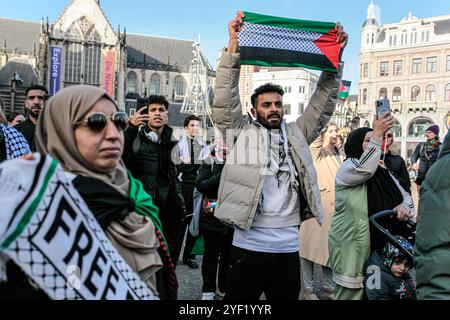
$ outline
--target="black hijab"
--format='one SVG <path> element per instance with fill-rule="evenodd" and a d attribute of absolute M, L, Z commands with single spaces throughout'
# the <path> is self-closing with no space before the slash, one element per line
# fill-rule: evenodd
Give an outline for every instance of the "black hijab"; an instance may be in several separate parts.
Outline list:
<path fill-rule="evenodd" d="M 365 181 L 367 187 L 368 211 L 368 217 L 380 211 L 393 209 L 403 202 L 403 196 L 397 185 L 391 176 L 388 170 L 378 165 L 377 170 L 371 178 Z M 363 147 L 364 139 L 367 133 L 374 130 L 367 128 L 360 128 L 351 132 L 347 139 L 345 146 L 345 151 L 348 160 L 350 158 L 360 159 L 364 152 Z M 387 217 L 381 224 L 395 235 L 401 235 L 406 236 L 405 223 Z M 371 245 L 372 249 L 382 249 L 386 242 L 385 238 L 371 226 Z"/>

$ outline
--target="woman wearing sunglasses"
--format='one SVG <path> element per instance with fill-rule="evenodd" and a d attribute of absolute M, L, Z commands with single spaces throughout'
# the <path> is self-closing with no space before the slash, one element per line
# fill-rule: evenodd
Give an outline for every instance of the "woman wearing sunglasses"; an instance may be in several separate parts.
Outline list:
<path fill-rule="evenodd" d="M 143 191 L 142 185 L 129 174 L 121 159 L 124 143 L 124 134 L 128 121 L 126 114 L 119 110 L 113 99 L 100 89 L 92 86 L 74 86 L 62 90 L 49 100 L 38 120 L 36 131 L 36 144 L 38 152 L 42 155 L 49 155 L 59 163 L 71 179 L 72 183 L 105 232 L 110 241 L 122 257 L 147 285 L 163 299 L 176 299 L 177 285 L 174 269 L 161 229 L 161 224 L 158 217 L 158 208 L 154 205 L 151 197 Z M 16 279 L 16 283 L 25 283 L 20 279 Z"/>

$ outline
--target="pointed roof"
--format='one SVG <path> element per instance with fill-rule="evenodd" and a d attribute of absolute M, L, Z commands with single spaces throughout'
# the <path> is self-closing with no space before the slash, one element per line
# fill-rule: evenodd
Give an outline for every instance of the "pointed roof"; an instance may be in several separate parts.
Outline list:
<path fill-rule="evenodd" d="M 55 24 L 61 19 L 71 6 L 75 4 L 75 2 L 82 1 L 94 1 L 97 5 L 100 10 L 104 16 L 111 29 L 114 30 L 111 23 L 108 18 L 103 9 L 102 9 L 98 0 L 71 0 L 64 8 L 55 21 Z"/>
<path fill-rule="evenodd" d="M 371 1 L 367 10 L 367 15 L 366 19 L 363 24 L 362 28 L 364 28 L 372 26 L 379 27 L 376 14 L 376 7 L 372 0 Z"/>

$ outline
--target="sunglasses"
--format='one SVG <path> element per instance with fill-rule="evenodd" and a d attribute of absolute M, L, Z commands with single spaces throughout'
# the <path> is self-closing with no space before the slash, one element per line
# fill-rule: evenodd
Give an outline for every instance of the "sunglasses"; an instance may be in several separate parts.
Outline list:
<path fill-rule="evenodd" d="M 76 123 L 75 126 L 83 125 L 94 131 L 101 132 L 106 126 L 107 120 L 111 120 L 118 129 L 123 131 L 127 129 L 128 125 L 128 118 L 126 113 L 122 111 L 118 111 L 110 116 L 106 116 L 106 114 L 99 112 L 93 113 L 87 116 L 87 118 Z"/>

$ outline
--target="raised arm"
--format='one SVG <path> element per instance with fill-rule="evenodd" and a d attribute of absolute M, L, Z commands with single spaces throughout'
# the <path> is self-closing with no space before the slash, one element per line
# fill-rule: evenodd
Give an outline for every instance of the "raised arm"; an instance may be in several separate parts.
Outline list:
<path fill-rule="evenodd" d="M 336 174 L 336 184 L 343 186 L 355 186 L 363 183 L 372 177 L 378 167 L 381 154 L 381 147 L 383 136 L 394 124 L 394 117 L 386 115 L 382 118 L 378 119 L 375 117 L 373 124 L 374 129 L 367 146 L 359 159 L 351 158 L 345 161 Z"/>
<path fill-rule="evenodd" d="M 343 62 L 340 62 L 338 74 L 334 73 L 323 71 L 319 79 L 316 90 L 314 92 L 303 115 L 296 120 L 297 124 L 302 131 L 307 140 L 308 144 L 311 144 L 317 137 L 322 129 L 330 119 L 335 109 L 343 68 Z M 348 36 L 339 22 L 336 23 L 337 35 L 337 40 L 341 45 L 341 55 L 348 41 Z"/>
<path fill-rule="evenodd" d="M 231 129 L 238 128 L 241 124 L 243 120 L 242 111 L 239 93 L 240 59 L 238 51 L 238 33 L 241 31 L 243 22 L 242 23 L 243 13 L 239 11 L 234 19 L 228 24 L 229 34 L 229 42 L 228 49 L 222 50 L 220 61 L 217 69 L 214 93 L 215 94 L 213 102 L 212 113 L 213 120 L 223 135 L 227 129 Z"/>

